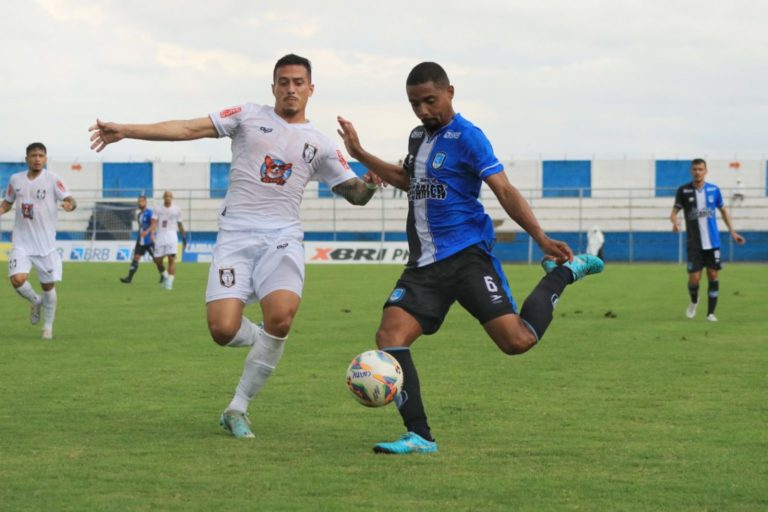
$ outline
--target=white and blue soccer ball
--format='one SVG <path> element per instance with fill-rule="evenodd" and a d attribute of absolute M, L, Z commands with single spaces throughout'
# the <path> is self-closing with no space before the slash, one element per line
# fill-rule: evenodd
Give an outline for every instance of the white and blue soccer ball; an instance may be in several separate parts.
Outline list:
<path fill-rule="evenodd" d="M 379 350 L 370 350 L 356 356 L 348 367 L 346 381 L 349 389 L 360 403 L 368 407 L 380 407 L 392 402 L 402 389 L 404 379 L 401 367 L 395 358 L 386 352 Z"/>

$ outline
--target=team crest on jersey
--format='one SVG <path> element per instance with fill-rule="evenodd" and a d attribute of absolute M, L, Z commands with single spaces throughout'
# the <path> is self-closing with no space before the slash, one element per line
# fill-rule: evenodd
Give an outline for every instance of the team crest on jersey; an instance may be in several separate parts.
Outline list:
<path fill-rule="evenodd" d="M 21 206 L 21 210 L 23 218 L 32 219 L 34 218 L 33 210 L 33 206 L 35 206 L 31 203 L 23 203 L 22 201 Z"/>
<path fill-rule="evenodd" d="M 260 126 L 259 129 L 261 132 L 265 134 L 270 133 L 274 130 L 270 127 Z"/>
<path fill-rule="evenodd" d="M 36 197 L 38 200 L 42 200 L 45 199 L 46 195 L 46 190 L 44 189 L 38 189 L 36 192 Z"/>
<path fill-rule="evenodd" d="M 440 169 L 443 165 L 446 159 L 446 154 L 442 152 L 438 152 L 435 156 L 432 162 L 432 167 L 435 169 Z"/>
<path fill-rule="evenodd" d="M 235 279 L 235 268 L 219 268 L 219 277 L 221 285 L 227 288 L 230 288 L 235 285 L 236 280 Z"/>
<path fill-rule="evenodd" d="M 305 143 L 304 148 L 302 154 L 302 159 L 307 163 L 311 163 L 315 157 L 317 153 L 317 147 L 312 145 L 308 143 Z"/>
<path fill-rule="evenodd" d="M 392 292 L 388 300 L 388 302 L 397 302 L 403 299 L 403 298 L 405 294 L 405 289 L 403 288 L 395 288 Z"/>
<path fill-rule="evenodd" d="M 274 159 L 268 155 L 267 155 L 264 162 L 261 167 L 260 171 L 261 177 L 261 181 L 265 183 L 272 183 L 283 186 L 292 174 L 292 163 L 286 163 L 278 159 Z"/>

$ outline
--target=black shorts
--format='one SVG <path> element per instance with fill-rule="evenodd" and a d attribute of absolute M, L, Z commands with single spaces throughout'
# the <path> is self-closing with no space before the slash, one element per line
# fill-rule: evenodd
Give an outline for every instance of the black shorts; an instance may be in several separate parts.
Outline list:
<path fill-rule="evenodd" d="M 424 334 L 433 334 L 439 329 L 451 305 L 457 301 L 482 324 L 505 314 L 516 313 L 517 307 L 509 289 L 508 283 L 498 260 L 480 246 L 476 245 L 467 248 L 445 259 L 424 267 L 408 268 L 404 271 L 383 307 L 398 306 L 409 312 L 420 324 Z"/>
<path fill-rule="evenodd" d="M 147 253 L 154 259 L 154 244 L 142 245 L 138 239 L 134 249 L 134 254 L 139 256 L 143 256 Z"/>
<path fill-rule="evenodd" d="M 701 271 L 704 267 L 715 270 L 721 270 L 721 253 L 719 248 L 717 249 L 704 250 L 699 247 L 701 246 L 687 246 L 687 256 L 688 260 L 687 269 L 689 273 L 697 272 Z"/>

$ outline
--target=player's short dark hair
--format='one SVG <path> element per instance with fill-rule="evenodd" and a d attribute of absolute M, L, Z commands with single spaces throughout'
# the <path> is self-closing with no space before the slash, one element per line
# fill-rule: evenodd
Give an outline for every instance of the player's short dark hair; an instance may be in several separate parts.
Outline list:
<path fill-rule="evenodd" d="M 705 160 L 701 158 L 694 158 L 691 163 L 691 167 L 694 167 L 692 166 L 703 164 L 705 168 L 707 168 L 707 164 Z"/>
<path fill-rule="evenodd" d="M 33 142 L 26 147 L 26 154 L 28 155 L 31 151 L 36 150 L 42 150 L 46 155 L 47 153 L 47 149 L 45 145 L 43 143 L 39 142 Z"/>
<path fill-rule="evenodd" d="M 450 85 L 450 82 L 446 72 L 440 65 L 434 62 L 422 62 L 414 67 L 409 74 L 406 81 L 406 86 L 417 85 L 423 84 L 432 81 L 438 88 L 445 89 Z"/>
<path fill-rule="evenodd" d="M 277 69 L 283 66 L 292 65 L 299 65 L 304 67 L 307 71 L 310 82 L 311 84 L 311 78 L 312 74 L 311 63 L 307 58 L 302 57 L 295 54 L 287 54 L 279 59 L 276 63 L 273 70 L 273 81 L 275 78 Z"/>

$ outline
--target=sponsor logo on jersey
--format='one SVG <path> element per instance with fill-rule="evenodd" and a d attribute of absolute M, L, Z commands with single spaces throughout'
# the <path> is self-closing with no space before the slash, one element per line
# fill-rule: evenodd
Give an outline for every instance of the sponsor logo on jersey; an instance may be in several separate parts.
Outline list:
<path fill-rule="evenodd" d="M 443 136 L 444 139 L 450 139 L 455 140 L 460 138 L 461 134 L 461 132 L 459 132 L 451 130 L 447 130 Z"/>
<path fill-rule="evenodd" d="M 261 132 L 265 134 L 270 133 L 274 130 L 270 127 L 260 126 L 259 129 Z"/>
<path fill-rule="evenodd" d="M 349 169 L 349 166 L 343 155 L 339 149 L 336 150 L 338 160 L 345 169 Z"/>
<path fill-rule="evenodd" d="M 308 143 L 305 143 L 304 148 L 302 154 L 302 159 L 307 163 L 311 163 L 317 153 L 317 147 Z"/>
<path fill-rule="evenodd" d="M 35 206 L 31 203 L 23 203 L 22 201 L 21 205 L 21 209 L 23 218 L 34 219 L 33 206 Z"/>
<path fill-rule="evenodd" d="M 392 292 L 389 297 L 388 302 L 397 302 L 401 300 L 402 300 L 405 295 L 405 289 L 403 288 L 395 288 Z"/>
<path fill-rule="evenodd" d="M 230 288 L 235 285 L 235 268 L 219 268 L 219 278 L 221 285 L 227 288 Z"/>
<path fill-rule="evenodd" d="M 242 106 L 236 106 L 238 107 L 234 107 L 222 110 L 219 114 L 221 118 L 225 118 L 236 114 L 242 111 Z"/>
<path fill-rule="evenodd" d="M 411 133 L 410 137 L 411 139 L 415 139 L 422 138 L 424 135 L 424 129 L 422 128 L 415 128 Z"/>
<path fill-rule="evenodd" d="M 432 162 L 432 167 L 435 169 L 440 169 L 443 165 L 446 159 L 446 154 L 442 152 L 438 152 L 435 156 Z"/>
<path fill-rule="evenodd" d="M 409 200 L 430 199 L 445 200 L 447 194 L 445 185 L 441 183 L 435 178 L 420 178 L 416 179 L 411 179 L 408 194 Z"/>
<path fill-rule="evenodd" d="M 44 200 L 46 196 L 46 190 L 44 189 L 38 189 L 36 192 L 36 198 L 39 200 Z"/>
<path fill-rule="evenodd" d="M 276 249 L 281 250 L 279 249 L 284 249 L 290 245 L 286 242 L 287 243 L 283 243 L 276 246 Z"/>
<path fill-rule="evenodd" d="M 265 183 L 272 183 L 283 186 L 292 174 L 292 163 L 286 163 L 278 159 L 274 159 L 268 155 L 265 155 L 265 160 L 260 169 L 261 181 Z"/>
<path fill-rule="evenodd" d="M 696 220 L 700 218 L 706 218 L 714 215 L 714 209 L 704 208 L 702 209 L 695 209 L 690 211 L 688 215 L 688 220 Z"/>

